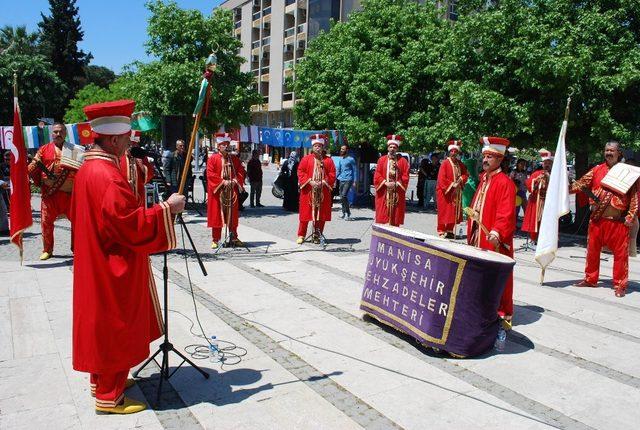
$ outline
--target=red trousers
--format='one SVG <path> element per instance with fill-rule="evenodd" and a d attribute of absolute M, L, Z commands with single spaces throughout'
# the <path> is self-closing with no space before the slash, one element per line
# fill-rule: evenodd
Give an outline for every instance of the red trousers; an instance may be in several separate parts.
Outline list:
<path fill-rule="evenodd" d="M 116 373 L 98 374 L 90 373 L 90 382 L 91 390 L 95 395 L 96 406 L 103 407 L 115 407 L 124 399 L 124 392 L 129 370 L 124 370 Z"/>
<path fill-rule="evenodd" d="M 212 237 L 213 241 L 218 242 L 221 240 L 222 232 L 222 228 L 220 227 L 212 227 Z M 233 238 L 238 239 L 237 228 L 237 227 L 233 228 L 230 228 L 230 232 L 233 233 Z"/>
<path fill-rule="evenodd" d="M 500 317 L 511 316 L 514 314 L 513 308 L 513 275 L 510 275 L 506 283 L 505 288 L 503 292 L 497 312 Z"/>
<path fill-rule="evenodd" d="M 629 236 L 629 228 L 622 223 L 606 219 L 590 220 L 588 231 L 588 240 L 585 273 L 585 278 L 586 282 L 596 285 L 599 279 L 600 259 L 601 250 L 603 246 L 607 246 L 612 252 L 614 257 L 613 272 L 613 282 L 614 288 L 619 288 L 626 290 L 628 282 L 628 258 Z"/>
<path fill-rule="evenodd" d="M 309 221 L 300 221 L 299 223 L 298 232 L 298 236 L 305 237 L 306 237 L 307 228 L 308 228 Z M 322 234 L 325 225 L 325 221 L 316 221 L 315 224 Z"/>
<path fill-rule="evenodd" d="M 54 223 L 57 218 L 61 216 L 69 217 L 68 216 L 70 206 L 71 194 L 59 191 L 50 196 L 42 196 L 41 205 L 41 221 L 43 248 L 43 252 L 53 253 L 54 245 Z"/>

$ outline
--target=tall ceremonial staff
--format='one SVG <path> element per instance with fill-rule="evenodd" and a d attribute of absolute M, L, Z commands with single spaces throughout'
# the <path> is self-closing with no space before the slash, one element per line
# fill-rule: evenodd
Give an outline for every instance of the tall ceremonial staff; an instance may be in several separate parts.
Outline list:
<path fill-rule="evenodd" d="M 555 158 L 550 177 L 539 231 L 539 235 L 534 258 L 541 267 L 540 285 L 543 285 L 546 268 L 555 258 L 558 247 L 559 231 L 559 219 L 570 212 L 569 203 L 569 182 L 568 177 L 565 142 L 569 116 L 572 91 L 567 99 L 565 113 L 555 153 Z"/>

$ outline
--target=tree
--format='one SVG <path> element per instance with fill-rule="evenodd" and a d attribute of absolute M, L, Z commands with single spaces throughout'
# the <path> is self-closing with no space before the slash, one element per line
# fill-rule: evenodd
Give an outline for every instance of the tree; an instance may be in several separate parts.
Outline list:
<path fill-rule="evenodd" d="M 433 114 L 432 94 L 437 81 L 433 73 L 433 64 L 438 61 L 438 48 L 449 29 L 447 23 L 439 18 L 439 14 L 432 4 L 421 5 L 403 0 L 364 0 L 362 11 L 351 14 L 348 22 L 334 24 L 329 32 L 321 34 L 310 43 L 304 59 L 295 69 L 294 91 L 301 100 L 295 107 L 296 127 L 312 129 L 340 129 L 345 131 L 348 140 L 352 142 L 368 142 L 382 146 L 385 135 L 391 133 L 404 134 L 409 148 L 416 150 L 436 145 L 439 141 L 425 142 L 425 129 L 431 120 L 421 123 L 419 119 L 426 119 Z"/>
<path fill-rule="evenodd" d="M 20 26 L 14 27 L 7 25 L 0 29 L 0 54 L 14 54 L 18 53 L 27 54 L 34 54 L 38 52 L 38 33 L 28 33 L 26 26 Z"/>
<path fill-rule="evenodd" d="M 87 120 L 83 110 L 84 107 L 91 104 L 129 98 L 131 97 L 126 88 L 125 78 L 120 78 L 108 86 L 108 88 L 103 88 L 95 84 L 91 83 L 87 85 L 77 92 L 75 97 L 70 101 L 69 106 L 64 116 L 65 123 L 74 123 L 83 122 Z"/>
<path fill-rule="evenodd" d="M 250 122 L 250 106 L 261 100 L 256 91 L 252 89 L 253 74 L 240 72 L 240 66 L 244 60 L 236 54 L 242 45 L 233 35 L 232 13 L 218 8 L 211 16 L 206 17 L 198 10 L 181 10 L 174 1 L 166 2 L 159 0 L 146 2 L 151 14 L 148 27 L 149 40 L 146 44 L 148 54 L 159 59 L 148 63 L 135 63 L 126 70 L 124 84 L 137 103 L 137 109 L 147 111 L 156 116 L 164 114 L 192 114 L 195 105 L 206 58 L 215 49 L 219 65 L 213 79 L 212 96 L 209 117 L 202 120 L 202 127 L 209 131 L 217 130 L 220 124 L 231 127 Z"/>
<path fill-rule="evenodd" d="M 0 30 L 0 96 L 4 103 L 0 103 L 0 124 L 12 124 L 13 118 L 13 74 L 17 73 L 20 105 L 22 113 L 22 120 L 25 125 L 35 124 L 37 117 L 53 115 L 51 108 L 67 90 L 66 86 L 58 77 L 45 57 L 38 52 L 37 33 L 28 33 L 25 27 L 15 27 L 6 26 Z"/>
<path fill-rule="evenodd" d="M 116 80 L 116 74 L 110 69 L 106 67 L 94 65 L 88 65 L 85 69 L 86 78 L 82 86 L 90 84 L 94 84 L 99 87 L 106 88 L 112 83 Z"/>
<path fill-rule="evenodd" d="M 92 57 L 78 48 L 78 43 L 83 40 L 83 33 L 78 15 L 78 9 L 75 5 L 76 0 L 49 0 L 50 10 L 50 16 L 41 15 L 42 20 L 39 24 L 41 49 L 60 78 L 65 84 L 68 90 L 60 99 L 56 100 L 56 110 L 53 115 L 60 118 L 64 112 L 66 105 L 80 87 L 85 76 L 85 69 Z"/>
<path fill-rule="evenodd" d="M 629 146 L 640 147 L 640 112 L 634 104 L 640 95 L 640 2 L 629 0 L 505 0 L 480 8 L 478 0 L 460 0 L 458 4 L 462 12 L 442 52 L 443 57 L 436 70 L 442 81 L 437 99 L 447 107 L 447 115 L 442 115 L 433 128 L 435 132 L 446 130 L 475 143 L 481 134 L 502 134 L 512 139 L 517 147 L 554 147 L 559 131 L 567 95 L 573 94 L 567 141 L 568 148 L 576 154 L 576 169 L 580 175 L 585 170 L 589 153 L 600 152 L 606 139 L 617 138 Z"/>

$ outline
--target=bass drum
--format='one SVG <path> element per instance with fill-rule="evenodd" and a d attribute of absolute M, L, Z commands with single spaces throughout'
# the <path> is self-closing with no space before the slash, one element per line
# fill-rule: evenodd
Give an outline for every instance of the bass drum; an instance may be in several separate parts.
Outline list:
<path fill-rule="evenodd" d="M 279 199 L 283 199 L 284 197 L 284 177 L 281 175 L 279 175 L 276 180 L 272 183 L 272 193 L 275 197 Z"/>

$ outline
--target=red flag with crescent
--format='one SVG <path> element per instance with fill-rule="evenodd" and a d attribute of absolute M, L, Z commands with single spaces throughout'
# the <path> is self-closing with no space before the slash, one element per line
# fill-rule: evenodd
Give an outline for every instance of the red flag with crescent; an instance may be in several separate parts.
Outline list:
<path fill-rule="evenodd" d="M 25 146 L 19 106 L 17 94 L 14 97 L 14 118 L 12 139 L 5 144 L 5 147 L 11 151 L 10 178 L 11 185 L 10 204 L 10 232 L 11 242 L 15 244 L 19 248 L 21 261 L 23 256 L 23 231 L 32 225 L 31 199 L 30 186 L 28 176 L 28 168 L 26 148 Z"/>

